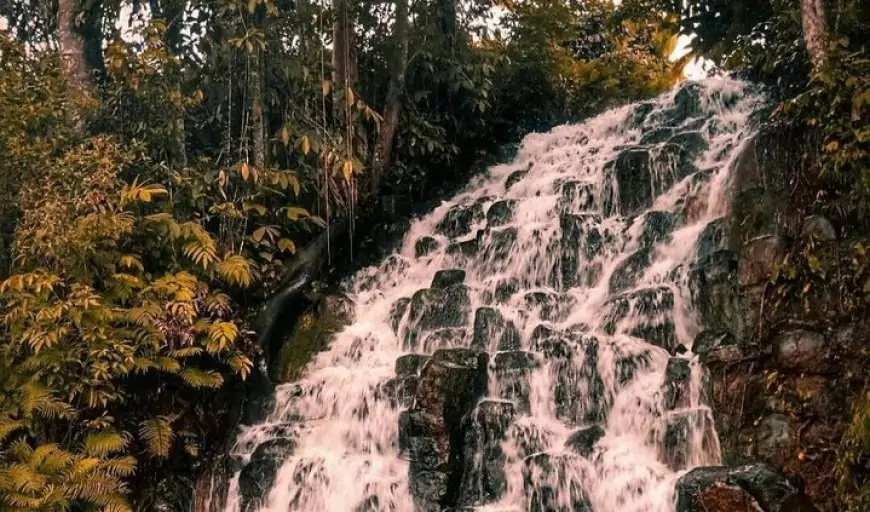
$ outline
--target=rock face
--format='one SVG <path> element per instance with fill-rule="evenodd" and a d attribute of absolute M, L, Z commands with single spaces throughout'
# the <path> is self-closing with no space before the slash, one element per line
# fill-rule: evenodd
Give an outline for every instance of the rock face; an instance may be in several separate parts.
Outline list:
<path fill-rule="evenodd" d="M 239 487 L 242 510 L 246 512 L 264 504 L 263 501 L 274 483 L 278 470 L 286 457 L 294 450 L 296 444 L 290 439 L 279 439 L 269 440 L 256 448 L 250 460 L 242 470 L 239 479 Z"/>
<path fill-rule="evenodd" d="M 676 512 L 813 512 L 817 510 L 802 493 L 780 474 L 764 464 L 755 464 L 733 468 L 719 467 L 709 467 L 694 469 L 677 481 Z"/>
<path fill-rule="evenodd" d="M 471 418 L 476 403 L 486 392 L 488 359 L 486 353 L 467 349 L 446 349 L 436 351 L 422 369 L 415 399 L 415 408 L 407 410 L 401 414 L 399 428 L 400 448 L 408 451 L 411 461 L 409 477 L 411 492 L 417 505 L 424 511 L 438 511 L 457 505 L 460 499 L 459 490 L 465 471 L 462 462 L 469 430 L 464 428 Z M 499 414 L 485 409 L 476 419 L 480 427 L 478 436 L 495 436 L 500 420 L 491 418 Z"/>

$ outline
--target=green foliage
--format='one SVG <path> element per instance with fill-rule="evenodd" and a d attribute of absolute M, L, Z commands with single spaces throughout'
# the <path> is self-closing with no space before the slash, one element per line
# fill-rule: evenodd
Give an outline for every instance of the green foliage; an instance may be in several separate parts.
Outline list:
<path fill-rule="evenodd" d="M 337 332 L 341 326 L 327 311 L 319 314 L 310 312 L 301 316 L 288 342 L 283 345 L 278 357 L 278 370 L 277 375 L 282 382 L 289 382 L 300 378 L 303 369 L 317 353 L 326 349 L 331 338 L 331 335 Z"/>
<path fill-rule="evenodd" d="M 867 455 L 870 451 L 870 394 L 864 393 L 856 402 L 853 407 L 851 422 L 841 442 L 837 467 L 839 478 L 837 492 L 844 504 L 843 510 L 847 512 L 856 512 L 870 509 L 870 475 L 867 470 Z"/>

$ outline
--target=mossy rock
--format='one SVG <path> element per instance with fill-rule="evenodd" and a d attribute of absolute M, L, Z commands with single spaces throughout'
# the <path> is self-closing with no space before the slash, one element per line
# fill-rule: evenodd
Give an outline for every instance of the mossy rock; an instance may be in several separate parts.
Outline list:
<path fill-rule="evenodd" d="M 279 382 L 290 382 L 300 378 L 306 365 L 311 362 L 316 354 L 328 348 L 334 335 L 349 323 L 349 317 L 343 313 L 343 308 L 336 307 L 335 303 L 343 304 L 342 300 L 334 301 L 323 300 L 318 307 L 312 307 L 300 317 L 291 335 L 283 344 L 280 350 L 275 371 L 275 379 Z"/>

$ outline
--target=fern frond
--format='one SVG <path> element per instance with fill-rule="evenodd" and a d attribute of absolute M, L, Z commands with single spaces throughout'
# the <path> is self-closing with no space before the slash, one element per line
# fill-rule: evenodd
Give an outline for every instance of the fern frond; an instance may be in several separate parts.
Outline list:
<path fill-rule="evenodd" d="M 131 456 L 127 456 L 125 457 L 113 458 L 104 461 L 101 466 L 101 469 L 113 476 L 120 477 L 126 477 L 132 475 L 136 470 L 137 463 L 135 458 Z"/>
<path fill-rule="evenodd" d="M 255 274 L 255 268 L 251 261 L 240 255 L 234 254 L 228 256 L 217 265 L 217 273 L 222 279 L 231 284 L 242 287 L 249 287 L 254 280 Z"/>
<path fill-rule="evenodd" d="M 16 431 L 20 429 L 25 427 L 24 422 L 3 417 L 0 417 L 0 444 L 10 435 Z"/>
<path fill-rule="evenodd" d="M 175 435 L 171 424 L 167 418 L 163 417 L 157 417 L 140 422 L 139 436 L 145 443 L 149 454 L 153 457 L 165 458 L 169 454 Z"/>
<path fill-rule="evenodd" d="M 189 385 L 195 388 L 218 388 L 223 384 L 224 380 L 220 374 L 214 371 L 205 371 L 197 368 L 189 367 L 180 372 L 182 379 Z"/>
<path fill-rule="evenodd" d="M 164 356 L 153 359 L 152 364 L 152 368 L 162 372 L 174 374 L 178 373 L 181 369 L 181 365 L 178 360 L 172 357 L 166 357 Z"/>
<path fill-rule="evenodd" d="M 99 432 L 92 433 L 87 436 L 84 442 L 84 452 L 88 455 L 98 457 L 102 457 L 123 451 L 128 445 L 129 440 L 123 435 L 112 429 L 107 429 Z"/>

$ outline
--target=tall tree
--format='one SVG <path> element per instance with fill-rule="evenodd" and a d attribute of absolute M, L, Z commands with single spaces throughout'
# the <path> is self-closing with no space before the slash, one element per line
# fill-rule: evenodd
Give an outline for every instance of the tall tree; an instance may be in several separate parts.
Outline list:
<path fill-rule="evenodd" d="M 69 80 L 75 87 L 86 88 L 90 82 L 85 59 L 85 42 L 75 25 L 76 5 L 76 0 L 58 0 L 57 20 L 58 38 L 61 52 L 63 68 Z"/>
<path fill-rule="evenodd" d="M 377 190 L 383 171 L 391 165 L 393 145 L 402 108 L 402 99 L 405 87 L 405 74 L 408 56 L 409 36 L 408 0 L 396 0 L 395 7 L 395 16 L 393 32 L 393 49 L 390 60 L 389 69 L 390 80 L 382 125 L 380 131 L 371 186 L 372 191 Z"/>
<path fill-rule="evenodd" d="M 333 81 L 339 88 L 354 87 L 358 77 L 358 60 L 354 27 L 353 4 L 351 0 L 335 0 L 334 5 L 333 40 L 333 53 L 332 57 L 333 71 Z"/>
<path fill-rule="evenodd" d="M 814 72 L 818 73 L 826 65 L 827 61 L 828 31 L 823 0 L 801 0 L 801 15 L 804 38 Z"/>

